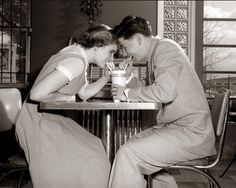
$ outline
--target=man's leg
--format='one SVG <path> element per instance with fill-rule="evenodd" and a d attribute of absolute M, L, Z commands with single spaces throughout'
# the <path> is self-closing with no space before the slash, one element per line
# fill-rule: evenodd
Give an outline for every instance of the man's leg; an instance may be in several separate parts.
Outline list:
<path fill-rule="evenodd" d="M 146 181 L 143 175 L 145 174 L 149 175 L 155 172 L 160 171 L 163 167 L 171 165 L 180 161 L 188 160 L 191 158 L 196 158 L 196 156 L 181 149 L 160 135 L 153 132 L 153 128 L 151 128 L 137 135 L 128 142 L 122 146 L 116 155 L 111 174 L 110 178 L 109 187 L 112 188 L 146 188 Z M 158 181 L 158 175 L 155 179 L 155 181 Z M 161 178 L 159 177 L 159 183 Z M 170 180 L 173 182 L 173 179 Z"/>

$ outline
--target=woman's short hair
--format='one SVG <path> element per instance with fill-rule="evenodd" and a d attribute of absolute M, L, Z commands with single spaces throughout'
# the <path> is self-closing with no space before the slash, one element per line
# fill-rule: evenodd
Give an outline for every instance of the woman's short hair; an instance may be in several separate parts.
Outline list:
<path fill-rule="evenodd" d="M 96 25 L 92 27 L 87 30 L 82 34 L 78 37 L 77 43 L 81 45 L 81 46 L 85 48 L 100 47 L 106 46 L 112 44 L 117 44 L 117 39 L 115 35 L 111 33 L 111 28 L 106 25 L 102 24 L 98 25 Z"/>
<path fill-rule="evenodd" d="M 139 33 L 147 37 L 152 35 L 152 29 L 149 22 L 145 19 L 141 17 L 130 15 L 128 16 L 126 16 L 119 25 L 115 26 L 113 30 L 113 34 L 114 34 L 119 38 L 123 37 L 125 39 L 130 39 L 134 34 Z"/>

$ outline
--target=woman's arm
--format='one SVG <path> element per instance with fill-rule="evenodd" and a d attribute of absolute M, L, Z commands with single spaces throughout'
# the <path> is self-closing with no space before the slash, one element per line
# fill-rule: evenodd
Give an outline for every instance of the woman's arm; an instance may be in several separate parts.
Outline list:
<path fill-rule="evenodd" d="M 57 67 L 46 76 L 40 80 L 40 81 L 33 85 L 33 86 L 30 92 L 30 99 L 36 101 L 40 102 L 43 101 L 75 101 L 75 96 L 68 95 L 58 92 L 59 88 L 60 89 L 67 84 L 77 76 L 81 74 L 84 70 L 85 66 L 83 60 L 80 58 L 71 57 L 66 59 L 59 63 Z"/>
<path fill-rule="evenodd" d="M 106 84 L 109 80 L 110 79 L 110 75 L 106 75 L 108 76 L 103 76 L 96 81 L 90 84 L 86 84 L 82 87 L 78 93 L 79 97 L 83 100 L 86 100 L 97 94 Z"/>
<path fill-rule="evenodd" d="M 68 95 L 58 92 L 58 90 L 70 82 L 69 78 L 61 71 L 57 69 L 55 69 L 37 83 L 33 86 L 30 92 L 30 99 L 36 101 L 40 102 L 43 101 L 75 101 L 75 96 Z M 72 66 L 76 72 L 75 76 L 81 74 L 84 70 L 84 63 L 76 63 L 74 62 L 79 60 L 78 59 L 74 59 L 74 61 L 69 60 L 71 61 L 65 62 L 69 65 L 73 65 Z"/>
<path fill-rule="evenodd" d="M 71 96 L 65 95 L 61 93 L 57 92 L 58 90 L 69 82 L 68 78 L 62 73 L 58 70 L 54 70 L 32 87 L 31 91 L 30 92 L 30 98 L 31 100 L 40 102 L 43 101 L 47 101 L 51 100 L 56 101 L 66 101 L 71 100 Z"/>

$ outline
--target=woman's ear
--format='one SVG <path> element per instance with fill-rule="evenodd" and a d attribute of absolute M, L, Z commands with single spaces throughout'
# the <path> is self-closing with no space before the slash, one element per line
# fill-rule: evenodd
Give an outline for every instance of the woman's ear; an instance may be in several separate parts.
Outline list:
<path fill-rule="evenodd" d="M 135 35 L 138 45 L 141 45 L 142 41 L 142 35 L 138 33 L 137 32 L 136 37 Z"/>

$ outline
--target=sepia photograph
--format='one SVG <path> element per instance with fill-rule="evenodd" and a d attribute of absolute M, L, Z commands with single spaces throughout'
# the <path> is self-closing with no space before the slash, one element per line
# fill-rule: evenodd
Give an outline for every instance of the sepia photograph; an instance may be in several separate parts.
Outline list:
<path fill-rule="evenodd" d="M 181 188 L 236 188 L 236 20 L 236 1 L 215 0 L 0 0 L 0 179 L 0 188 Z"/>

